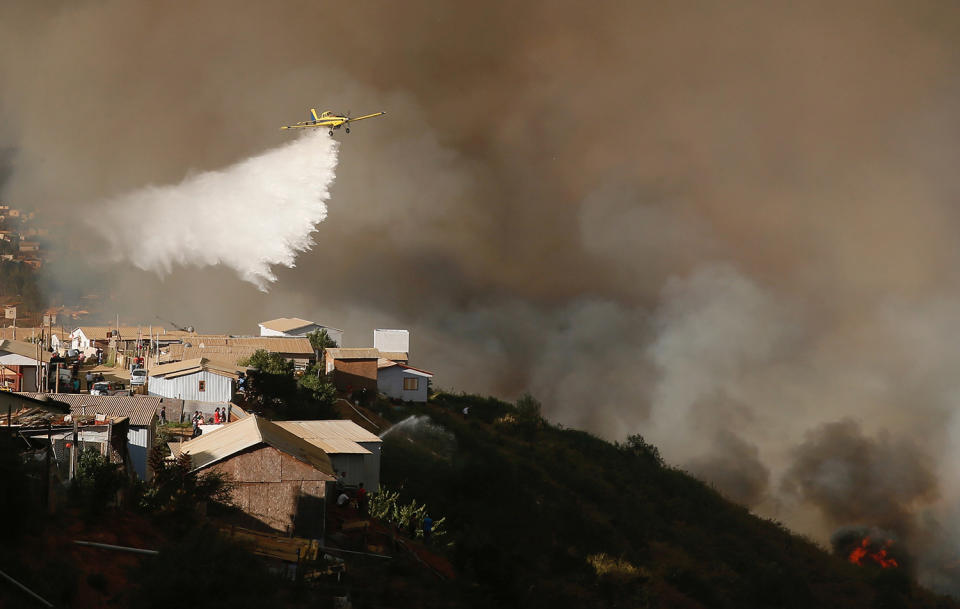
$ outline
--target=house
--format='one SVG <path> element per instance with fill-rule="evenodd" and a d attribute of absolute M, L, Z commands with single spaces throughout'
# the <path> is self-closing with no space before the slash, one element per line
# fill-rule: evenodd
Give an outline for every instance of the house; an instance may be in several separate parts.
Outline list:
<path fill-rule="evenodd" d="M 39 243 L 35 241 L 31 241 L 21 240 L 19 243 L 19 252 L 37 252 L 40 248 Z"/>
<path fill-rule="evenodd" d="M 13 391 L 26 391 L 35 392 L 40 390 L 43 385 L 43 376 L 46 366 L 50 361 L 51 354 L 37 344 L 13 340 L 0 340 L 0 387 L 6 387 Z"/>
<path fill-rule="evenodd" d="M 24 393 L 28 398 L 40 399 L 47 395 L 50 399 L 69 404 L 71 416 L 78 418 L 97 418 L 124 417 L 130 420 L 127 435 L 127 449 L 131 463 L 139 478 L 146 480 L 152 475 L 148 467 L 149 450 L 153 447 L 155 439 L 155 427 L 162 401 L 161 397 L 140 395 L 128 396 L 94 396 L 87 394 L 71 394 L 55 393 L 51 394 Z"/>
<path fill-rule="evenodd" d="M 433 377 L 432 373 L 403 364 L 385 359 L 381 359 L 378 364 L 377 383 L 377 390 L 391 398 L 414 402 L 426 402 L 428 398 L 428 392 L 429 380 Z"/>
<path fill-rule="evenodd" d="M 333 466 L 327 454 L 317 446 L 266 419 L 256 416 L 250 416 L 184 443 L 170 445 L 175 454 L 190 455 L 192 472 L 218 472 L 229 476 L 235 484 L 232 494 L 233 503 L 249 516 L 270 530 L 320 539 L 324 534 L 326 485 L 335 480 Z"/>
<path fill-rule="evenodd" d="M 341 391 L 367 390 L 373 392 L 377 390 L 377 365 L 380 355 L 378 349 L 368 348 L 331 348 L 326 350 L 326 373 L 331 375 L 333 384 Z"/>
<path fill-rule="evenodd" d="M 212 362 L 204 357 L 151 367 L 149 370 L 147 386 L 149 395 L 205 402 L 227 403 L 232 399 L 240 370 L 233 366 Z"/>
<path fill-rule="evenodd" d="M 342 345 L 343 330 L 324 326 L 311 321 L 305 320 L 298 318 L 279 318 L 259 323 L 260 332 L 260 336 L 304 337 L 311 332 L 323 329 L 327 331 L 329 337 L 335 341 L 338 345 Z"/>
<path fill-rule="evenodd" d="M 277 425 L 323 450 L 330 458 L 335 473 L 346 472 L 346 483 L 351 486 L 361 483 L 372 493 L 379 489 L 380 460 L 382 439 L 350 420 L 308 420 L 306 421 L 276 421 Z"/>

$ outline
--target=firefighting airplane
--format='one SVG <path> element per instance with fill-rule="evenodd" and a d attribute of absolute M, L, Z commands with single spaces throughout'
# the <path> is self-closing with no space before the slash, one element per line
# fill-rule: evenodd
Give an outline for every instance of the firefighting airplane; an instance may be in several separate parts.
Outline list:
<path fill-rule="evenodd" d="M 382 116 L 386 112 L 380 112 L 366 115 L 354 118 L 350 118 L 349 113 L 345 115 L 339 115 L 329 111 L 324 111 L 318 115 L 316 109 L 310 109 L 312 120 L 297 123 L 293 125 L 286 126 L 282 126 L 281 129 L 307 128 L 316 127 L 325 127 L 329 128 L 329 135 L 333 136 L 333 130 L 338 129 L 342 126 L 347 125 L 345 128 L 346 133 L 350 133 L 349 123 L 375 117 Z"/>

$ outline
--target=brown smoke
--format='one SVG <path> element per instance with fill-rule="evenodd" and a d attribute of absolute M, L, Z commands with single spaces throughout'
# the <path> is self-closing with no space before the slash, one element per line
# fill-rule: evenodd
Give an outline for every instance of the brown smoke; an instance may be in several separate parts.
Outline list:
<path fill-rule="evenodd" d="M 261 319 L 294 314 L 344 328 L 348 345 L 369 345 L 372 327 L 409 327 L 415 364 L 433 370 L 440 387 L 512 396 L 529 389 L 542 400 L 550 418 L 616 439 L 641 431 L 673 463 L 723 465 L 696 469 L 760 511 L 825 540 L 843 512 L 810 510 L 827 501 L 804 483 L 800 493 L 783 492 L 783 476 L 796 483 L 807 432 L 847 418 L 860 423 L 854 439 L 883 446 L 922 445 L 932 462 L 924 470 L 941 499 L 901 505 L 909 513 L 928 510 L 952 536 L 958 530 L 954 401 L 958 365 L 957 206 L 957 14 L 943 3 L 622 3 L 353 3 L 347 8 L 313 2 L 249 3 L 203 0 L 185 5 L 109 0 L 77 3 L 4 2 L 0 15 L 0 146 L 16 149 L 3 198 L 41 209 L 76 249 L 51 270 L 51 291 L 110 293 L 104 314 L 147 321 L 157 315 L 212 331 L 253 332 Z M 182 268 L 165 278 L 103 263 L 100 245 L 76 218 L 88 219 L 98 201 L 151 184 L 174 184 L 192 172 L 219 168 L 282 143 L 278 125 L 302 119 L 308 107 L 390 112 L 385 118 L 362 123 L 344 140 L 327 220 L 317 228 L 316 245 L 263 296 L 223 268 Z M 123 231 L 150 231 L 133 217 L 92 218 Z M 757 476 L 745 482 L 726 475 L 741 458 Z"/>

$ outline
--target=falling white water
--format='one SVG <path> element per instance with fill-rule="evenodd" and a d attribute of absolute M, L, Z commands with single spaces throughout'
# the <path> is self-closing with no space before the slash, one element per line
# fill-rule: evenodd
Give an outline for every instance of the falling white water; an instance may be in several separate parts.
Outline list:
<path fill-rule="evenodd" d="M 293 141 L 220 170 L 191 175 L 177 185 L 149 186 L 105 202 L 105 213 L 90 216 L 120 218 L 125 226 L 136 226 L 137 230 L 114 230 L 115 226 L 94 225 L 109 242 L 115 258 L 127 260 L 142 269 L 168 275 L 175 265 L 209 266 L 223 264 L 235 270 L 241 278 L 266 291 L 267 284 L 276 280 L 272 267 L 277 264 L 293 268 L 297 254 L 309 249 L 314 244 L 311 234 L 326 215 L 326 202 L 336 172 L 338 144 L 324 132 L 319 130 L 303 134 Z"/>

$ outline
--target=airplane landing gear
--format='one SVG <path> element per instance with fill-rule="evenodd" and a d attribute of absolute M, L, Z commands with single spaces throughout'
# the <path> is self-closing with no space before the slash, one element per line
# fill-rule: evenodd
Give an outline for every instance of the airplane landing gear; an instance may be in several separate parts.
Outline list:
<path fill-rule="evenodd" d="M 327 133 L 332 137 L 333 135 L 333 130 L 331 130 Z"/>
<path fill-rule="evenodd" d="M 345 132 L 349 134 L 350 133 L 350 129 L 351 128 L 347 127 L 345 128 Z"/>

